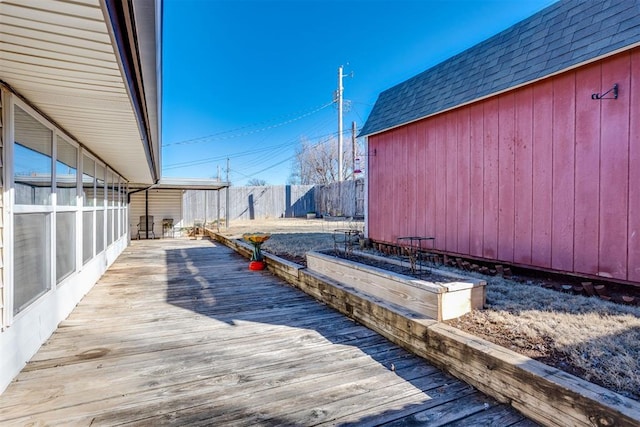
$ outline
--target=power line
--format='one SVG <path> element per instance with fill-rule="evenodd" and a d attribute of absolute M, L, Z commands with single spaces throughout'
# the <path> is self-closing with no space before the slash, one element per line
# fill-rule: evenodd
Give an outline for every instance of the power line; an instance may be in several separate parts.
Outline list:
<path fill-rule="evenodd" d="M 178 145 L 182 145 L 206 142 L 217 140 L 223 140 L 242 136 L 246 136 L 286 125 L 316 113 L 326 108 L 334 103 L 334 101 L 325 104 L 303 114 L 288 120 L 268 126 L 237 134 L 227 135 L 228 134 L 246 129 L 266 123 L 267 123 L 271 120 L 256 123 L 225 131 L 223 131 L 206 136 L 171 143 L 163 144 L 163 147 Z"/>
<path fill-rule="evenodd" d="M 281 147 L 267 153 L 263 156 L 257 156 L 252 159 L 248 159 L 241 164 L 246 170 L 254 166 L 258 166 L 262 167 L 262 165 L 269 162 L 274 159 L 279 158 L 283 153 L 285 151 L 291 149 L 291 144 L 288 143 Z M 334 118 L 329 118 L 319 122 L 317 124 L 308 128 L 306 132 L 311 134 L 325 130 L 329 122 L 333 122 Z M 319 135 L 309 137 L 307 138 L 312 140 L 326 137 L 332 135 Z M 292 139 L 291 142 L 297 142 L 301 137 L 297 137 L 296 139 Z"/>
<path fill-rule="evenodd" d="M 183 167 L 195 164 L 207 163 L 212 161 L 223 160 L 227 158 L 236 158 L 259 153 L 263 151 L 267 151 L 281 147 L 289 144 L 289 141 L 278 145 L 256 148 L 258 149 L 249 150 L 232 154 L 206 158 L 192 161 L 187 161 L 170 164 L 165 166 L 164 169 L 171 169 Z"/>
<path fill-rule="evenodd" d="M 186 161 L 164 166 L 163 170 L 177 169 L 209 163 L 211 162 L 223 160 L 228 158 L 233 159 L 250 155 L 254 155 L 264 151 L 268 151 L 286 146 L 288 147 L 291 143 L 296 142 L 298 138 L 294 140 L 290 140 L 281 144 L 272 146 L 259 148 L 254 150 L 250 150 L 234 154 L 224 155 L 191 161 Z M 309 139 L 319 139 L 337 135 L 337 132 L 333 132 L 328 134 L 311 137 Z M 264 162 L 264 159 L 260 160 Z"/>
<path fill-rule="evenodd" d="M 267 167 L 252 174 L 248 175 L 241 173 L 236 170 L 235 172 L 240 174 L 247 178 L 253 178 L 257 175 L 273 168 L 280 165 L 285 162 L 293 159 L 299 154 L 294 152 L 294 154 L 278 162 Z M 310 149 L 318 147 L 321 145 L 328 143 L 332 141 L 332 140 L 328 138 L 318 143 L 313 145 L 311 145 L 305 149 Z M 333 133 L 326 136 L 333 136 L 338 133 L 336 132 Z"/>

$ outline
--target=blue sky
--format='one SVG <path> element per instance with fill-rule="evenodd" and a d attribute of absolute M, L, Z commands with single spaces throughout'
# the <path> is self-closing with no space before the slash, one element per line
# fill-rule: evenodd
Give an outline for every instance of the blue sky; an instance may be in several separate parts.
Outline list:
<path fill-rule="evenodd" d="M 230 159 L 230 180 L 233 185 L 245 185 L 250 178 L 264 179 L 269 184 L 285 184 L 290 175 L 292 155 L 303 139 L 316 143 L 337 134 L 337 110 L 332 102 L 337 85 L 338 66 L 343 65 L 345 74 L 353 73 L 353 77 L 344 77 L 344 99 L 350 101 L 344 115 L 345 141 L 350 141 L 351 122 L 363 125 L 379 93 L 482 41 L 551 4 L 555 0 L 452 0 L 446 1 L 388 0 L 164 0 L 163 59 L 162 163 L 164 177 L 216 178 L 219 167 L 225 180 L 226 157 Z"/>

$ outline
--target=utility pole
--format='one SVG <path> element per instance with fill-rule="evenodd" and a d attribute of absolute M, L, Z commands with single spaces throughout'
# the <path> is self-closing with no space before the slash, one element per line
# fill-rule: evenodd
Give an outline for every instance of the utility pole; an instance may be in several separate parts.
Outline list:
<path fill-rule="evenodd" d="M 344 89 L 342 81 L 344 77 L 353 77 L 353 72 L 347 75 L 343 75 L 343 66 L 340 66 L 338 70 L 338 88 L 336 92 L 336 100 L 338 104 L 338 162 L 339 166 L 338 175 L 338 181 L 342 182 L 344 180 L 343 165 L 344 167 L 343 150 L 343 95 Z"/>
<path fill-rule="evenodd" d="M 356 165 L 356 123 L 354 120 L 352 123 L 352 177 L 355 182 L 356 178 L 355 173 L 356 168 L 355 163 Z"/>
<path fill-rule="evenodd" d="M 217 198 L 217 219 L 216 223 L 217 227 L 217 231 L 220 231 L 220 222 L 221 216 L 220 218 L 221 206 L 220 194 L 220 190 L 219 188 L 216 192 Z M 221 170 L 220 165 L 217 165 L 217 181 L 221 183 Z"/>
<path fill-rule="evenodd" d="M 343 66 L 340 66 L 338 70 L 338 88 L 337 92 L 338 104 L 338 181 L 341 182 L 343 181 L 343 87 L 342 80 L 344 76 L 343 73 Z"/>
<path fill-rule="evenodd" d="M 230 197 L 230 192 L 229 188 L 230 184 L 230 175 L 229 177 L 230 169 L 230 161 L 227 157 L 226 178 L 227 187 L 226 190 L 226 198 L 225 219 L 225 228 L 229 228 L 229 223 Z"/>

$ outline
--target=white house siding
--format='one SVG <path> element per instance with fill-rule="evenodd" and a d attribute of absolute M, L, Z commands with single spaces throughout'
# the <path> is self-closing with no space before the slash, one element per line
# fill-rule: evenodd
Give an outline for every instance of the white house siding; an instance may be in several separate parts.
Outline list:
<path fill-rule="evenodd" d="M 146 191 L 148 192 L 148 215 L 153 216 L 154 220 L 154 226 L 153 228 L 156 238 L 162 237 L 162 219 L 173 219 L 173 223 L 174 227 L 183 227 L 182 202 L 182 195 L 183 191 L 178 189 L 151 189 Z M 138 224 L 141 216 L 145 216 L 145 208 L 146 204 L 145 197 L 145 191 L 141 191 L 131 195 L 130 210 L 130 231 L 132 240 L 137 237 Z"/>

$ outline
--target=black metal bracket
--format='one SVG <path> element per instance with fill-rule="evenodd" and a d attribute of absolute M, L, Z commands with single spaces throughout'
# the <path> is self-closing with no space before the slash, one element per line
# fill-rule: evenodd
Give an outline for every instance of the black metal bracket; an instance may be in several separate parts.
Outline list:
<path fill-rule="evenodd" d="M 602 94 L 594 93 L 590 96 L 593 100 L 610 99 L 617 99 L 618 97 L 618 83 L 614 84 L 612 88 Z M 608 97 L 604 97 L 611 92 L 612 96 Z"/>

